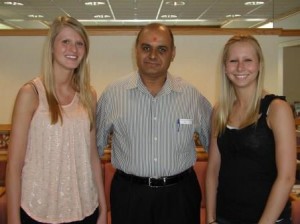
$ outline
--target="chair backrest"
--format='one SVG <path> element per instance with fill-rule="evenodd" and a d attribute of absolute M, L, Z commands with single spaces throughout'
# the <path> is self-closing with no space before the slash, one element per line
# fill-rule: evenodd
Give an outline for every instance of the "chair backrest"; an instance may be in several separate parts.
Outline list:
<path fill-rule="evenodd" d="M 110 162 L 108 162 L 104 164 L 104 187 L 106 200 L 107 206 L 107 211 L 110 211 L 110 190 L 111 182 L 115 172 L 115 169 Z"/>
<path fill-rule="evenodd" d="M 201 188 L 202 198 L 201 203 L 201 207 L 204 208 L 206 207 L 205 187 L 206 172 L 207 168 L 207 161 L 197 161 L 194 166 L 194 169 L 196 173 L 198 180 L 199 183 Z"/>
<path fill-rule="evenodd" d="M 294 200 L 296 201 L 292 201 L 292 223 L 297 224 L 299 224 L 300 222 L 300 200 Z"/>

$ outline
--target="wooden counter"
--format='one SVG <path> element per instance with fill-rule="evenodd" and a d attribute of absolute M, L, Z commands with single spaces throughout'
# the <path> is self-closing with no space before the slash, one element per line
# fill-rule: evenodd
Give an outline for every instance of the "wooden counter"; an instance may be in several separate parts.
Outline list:
<path fill-rule="evenodd" d="M 5 192 L 5 187 L 0 187 L 0 196 L 2 196 Z"/>

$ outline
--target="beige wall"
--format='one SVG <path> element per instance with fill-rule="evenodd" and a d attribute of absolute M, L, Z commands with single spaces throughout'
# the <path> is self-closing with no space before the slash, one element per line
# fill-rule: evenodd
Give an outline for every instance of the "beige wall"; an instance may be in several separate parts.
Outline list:
<path fill-rule="evenodd" d="M 0 36 L 0 100 L 1 104 L 0 115 L 0 123 L 10 123 L 11 115 L 15 98 L 19 88 L 29 80 L 38 75 L 40 67 L 42 48 L 45 36 Z M 220 53 L 224 44 L 231 35 L 215 35 L 175 35 L 175 43 L 177 47 L 177 54 L 174 61 L 171 65 L 170 72 L 183 78 L 191 82 L 208 98 L 211 103 L 215 103 L 216 89 L 216 78 L 218 73 Z M 135 70 L 135 65 L 133 49 L 135 35 L 106 35 L 104 36 L 91 36 L 91 49 L 90 53 L 91 73 L 91 80 L 98 93 L 101 94 L 106 85 L 114 80 Z M 280 43 L 296 39 L 300 39 L 300 37 L 282 37 L 275 35 L 258 35 L 257 38 L 261 44 L 264 52 L 266 64 L 266 83 L 265 85 L 268 90 L 277 94 L 282 94 L 282 83 L 280 80 L 278 68 L 278 53 Z"/>

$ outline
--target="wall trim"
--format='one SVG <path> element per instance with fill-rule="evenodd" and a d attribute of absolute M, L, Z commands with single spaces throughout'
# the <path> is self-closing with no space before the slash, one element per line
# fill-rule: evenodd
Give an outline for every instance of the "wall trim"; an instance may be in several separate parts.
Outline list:
<path fill-rule="evenodd" d="M 175 35 L 232 35 L 239 34 L 262 35 L 267 35 L 290 36 L 300 36 L 300 29 L 292 30 L 286 30 L 279 28 L 268 29 L 254 28 L 237 29 L 233 28 L 211 28 L 195 26 L 169 26 L 172 30 Z M 116 35 L 114 36 L 123 35 L 136 35 L 141 27 L 139 26 L 103 26 L 101 27 L 86 27 L 87 30 L 90 36 L 95 36 Z M 46 36 L 49 29 L 24 29 L 22 30 L 0 30 L 0 36 Z"/>

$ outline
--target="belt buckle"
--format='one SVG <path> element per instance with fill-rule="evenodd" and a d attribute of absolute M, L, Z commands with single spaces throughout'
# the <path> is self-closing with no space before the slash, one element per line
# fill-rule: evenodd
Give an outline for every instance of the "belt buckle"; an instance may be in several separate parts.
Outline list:
<path fill-rule="evenodd" d="M 152 177 L 149 177 L 148 180 L 148 186 L 151 187 L 156 187 L 158 186 L 153 186 L 152 183 L 152 179 L 156 179 Z"/>
<path fill-rule="evenodd" d="M 156 188 L 161 187 L 166 185 L 166 181 L 167 177 L 163 177 L 161 178 L 163 181 L 163 185 L 159 186 L 155 185 L 154 186 L 152 180 L 158 180 L 158 179 L 151 177 L 149 177 L 148 180 L 148 186 L 152 188 Z"/>

